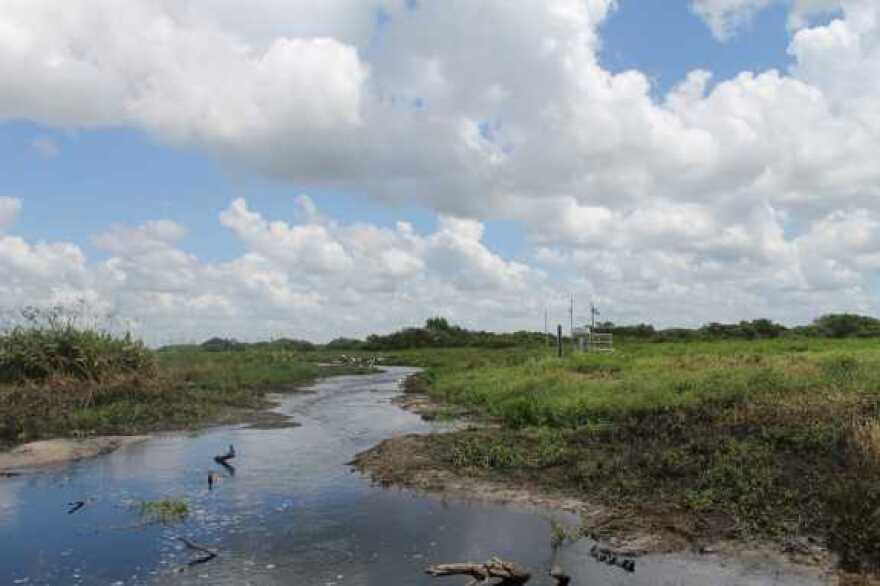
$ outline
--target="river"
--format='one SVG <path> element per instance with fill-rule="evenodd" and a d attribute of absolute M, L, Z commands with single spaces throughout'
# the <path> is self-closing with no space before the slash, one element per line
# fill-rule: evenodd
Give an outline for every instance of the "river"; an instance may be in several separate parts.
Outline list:
<path fill-rule="evenodd" d="M 530 584 L 553 584 L 545 575 L 551 552 L 549 515 L 538 511 L 420 496 L 405 490 L 378 488 L 346 466 L 355 454 L 394 434 L 437 431 L 434 425 L 391 404 L 401 381 L 412 370 L 392 367 L 381 374 L 335 377 L 319 382 L 308 392 L 280 396 L 278 411 L 291 415 L 300 426 L 271 429 L 226 426 L 193 433 L 161 435 L 110 454 L 0 481 L 0 584 L 116 585 L 153 584 L 305 585 L 309 586 L 465 584 L 463 578 L 430 578 L 422 572 L 431 563 L 485 560 L 495 555 L 523 563 L 536 573 Z M 799 571 L 765 561 L 751 562 L 696 555 L 648 556 L 638 559 L 635 574 L 599 563 L 587 555 L 588 542 L 566 548 L 561 559 L 577 586 L 804 585 L 824 583 L 815 571 Z M 137 502 L 166 498 L 184 498 L 191 513 L 185 522 L 171 526 L 141 525 Z M 235 477 L 225 475 L 208 491 L 207 472 L 221 469 L 211 460 L 232 444 L 236 447 Z M 178 571 L 199 554 L 182 547 L 179 535 L 217 551 L 217 559 Z M 70 515 L 67 503 L 83 500 L 87 505 Z"/>

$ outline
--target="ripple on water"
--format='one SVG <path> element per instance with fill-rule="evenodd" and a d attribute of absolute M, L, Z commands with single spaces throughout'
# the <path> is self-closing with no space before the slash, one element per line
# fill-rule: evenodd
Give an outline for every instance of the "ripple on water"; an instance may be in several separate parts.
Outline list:
<path fill-rule="evenodd" d="M 283 395 L 278 410 L 302 425 L 292 428 L 250 429 L 240 426 L 221 427 L 198 433 L 160 436 L 103 458 L 79 462 L 41 474 L 0 480 L 3 498 L 0 504 L 0 583 L 35 584 L 266 584 L 345 585 L 432 584 L 422 571 L 430 563 L 487 559 L 494 555 L 516 560 L 538 572 L 550 564 L 549 523 L 543 514 L 497 506 L 418 497 L 404 491 L 386 491 L 351 473 L 346 464 L 357 453 L 396 433 L 430 432 L 435 426 L 391 404 L 401 379 L 413 370 L 396 368 L 381 374 L 330 379 L 316 385 L 310 394 Z M 588 543 L 579 543 L 563 551 L 564 566 L 582 584 L 661 586 L 744 586 L 820 584 L 818 575 L 794 574 L 777 565 L 688 556 L 649 556 L 639 559 L 634 575 L 596 562 L 588 554 Z M 128 504 L 160 498 L 184 498 L 191 510 L 186 522 L 176 525 L 132 528 L 137 514 Z M 210 493 L 204 482 L 215 455 L 233 443 L 238 453 L 236 477 L 224 477 Z M 219 558 L 178 573 L 194 554 L 174 540 L 179 535 L 217 550 Z M 64 503 L 89 497 L 96 502 L 73 517 L 65 515 Z"/>

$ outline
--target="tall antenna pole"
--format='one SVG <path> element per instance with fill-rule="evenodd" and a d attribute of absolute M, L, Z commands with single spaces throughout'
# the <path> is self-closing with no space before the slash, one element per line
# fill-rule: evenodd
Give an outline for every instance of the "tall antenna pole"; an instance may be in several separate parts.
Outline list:
<path fill-rule="evenodd" d="M 544 317 L 544 329 L 546 346 L 550 344 L 549 335 L 548 309 L 545 306 Z"/>
<path fill-rule="evenodd" d="M 573 340 L 574 336 L 573 331 L 573 327 L 574 319 L 573 321 L 574 313 L 574 298 L 573 293 L 570 298 L 570 333 L 572 337 Z"/>

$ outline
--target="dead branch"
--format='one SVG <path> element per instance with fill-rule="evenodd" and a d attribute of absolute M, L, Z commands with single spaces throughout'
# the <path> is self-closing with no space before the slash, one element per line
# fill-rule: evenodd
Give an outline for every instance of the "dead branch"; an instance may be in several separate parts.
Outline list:
<path fill-rule="evenodd" d="M 231 477 L 235 475 L 235 469 L 232 465 L 228 463 L 228 460 L 234 459 L 236 457 L 236 453 L 234 448 L 231 443 L 228 450 L 226 454 L 220 455 L 214 457 L 214 461 L 218 464 L 224 467 Z"/>
<path fill-rule="evenodd" d="M 434 577 L 461 575 L 471 576 L 474 580 L 473 584 L 486 583 L 491 579 L 500 579 L 496 586 L 512 586 L 525 584 L 530 580 L 531 576 L 529 572 L 514 563 L 503 561 L 497 558 L 493 558 L 484 564 L 472 563 L 466 563 L 444 564 L 432 566 L 426 569 L 425 573 Z"/>
<path fill-rule="evenodd" d="M 68 503 L 69 510 L 66 512 L 70 515 L 75 513 L 81 509 L 86 505 L 86 501 L 76 501 Z"/>
<path fill-rule="evenodd" d="M 187 565 L 177 569 L 178 572 L 186 571 L 187 568 L 206 563 L 216 558 L 219 554 L 205 547 L 191 541 L 183 537 L 177 537 L 176 539 L 184 544 L 186 548 L 195 551 L 205 554 L 204 556 L 190 560 Z"/>
<path fill-rule="evenodd" d="M 227 464 L 228 460 L 236 458 L 236 453 L 234 449 L 233 445 L 230 444 L 228 450 L 226 454 L 220 455 L 214 457 L 214 461 L 220 464 Z"/>

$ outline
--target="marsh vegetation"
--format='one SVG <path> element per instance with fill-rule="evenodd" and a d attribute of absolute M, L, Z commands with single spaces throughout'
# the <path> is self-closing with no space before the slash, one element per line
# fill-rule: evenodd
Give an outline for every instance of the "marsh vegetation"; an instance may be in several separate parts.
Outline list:
<path fill-rule="evenodd" d="M 876 320 L 854 316 L 825 316 L 803 330 L 780 329 L 762 320 L 729 326 L 714 324 L 668 340 L 670 335 L 637 335 L 620 328 L 614 354 L 570 353 L 559 359 L 542 334 L 501 335 L 463 330 L 435 317 L 422 328 L 410 328 L 392 335 L 315 346 L 294 339 L 253 345 L 215 338 L 202 346 L 180 346 L 154 351 L 129 337 L 77 326 L 54 318 L 7 330 L 0 338 L 0 439 L 7 445 L 48 436 L 72 436 L 183 428 L 207 422 L 240 420 L 245 413 L 267 406 L 267 392 L 292 389 L 323 375 L 365 371 L 366 347 L 384 348 L 384 363 L 424 367 L 424 372 L 406 383 L 408 392 L 427 394 L 437 405 L 432 416 L 467 416 L 483 423 L 455 433 L 421 436 L 406 445 L 420 458 L 384 469 L 387 481 L 406 483 L 412 464 L 578 496 L 618 512 L 589 530 L 598 536 L 632 528 L 668 534 L 693 545 L 721 540 L 810 540 L 833 548 L 845 568 L 860 571 L 880 569 L 880 528 L 868 522 L 880 508 L 880 363 Z"/>
<path fill-rule="evenodd" d="M 493 425 L 418 439 L 418 450 L 429 456 L 416 465 L 435 466 L 464 474 L 580 496 L 619 512 L 592 529 L 598 536 L 635 527 L 668 534 L 696 545 L 722 540 L 811 540 L 831 546 L 848 570 L 874 570 L 880 567 L 880 534 L 875 523 L 866 523 L 880 508 L 880 358 L 875 340 L 784 337 L 766 340 L 671 343 L 624 341 L 613 355 L 572 354 L 560 360 L 544 349 L 411 351 L 396 354 L 393 360 L 426 366 L 426 372 L 408 386 Z M 397 480 L 405 481 L 408 471 L 397 471 Z"/>
<path fill-rule="evenodd" d="M 342 364 L 325 366 L 318 354 L 281 348 L 209 351 L 188 347 L 155 351 L 127 334 L 121 334 L 82 324 L 59 309 L 45 311 L 27 310 L 25 322 L 0 333 L 0 446 L 53 437 L 78 437 L 108 434 L 132 434 L 155 430 L 180 429 L 199 424 L 246 419 L 269 404 L 266 397 L 269 392 L 291 390 L 315 380 L 318 376 L 363 371 L 363 367 Z"/>

